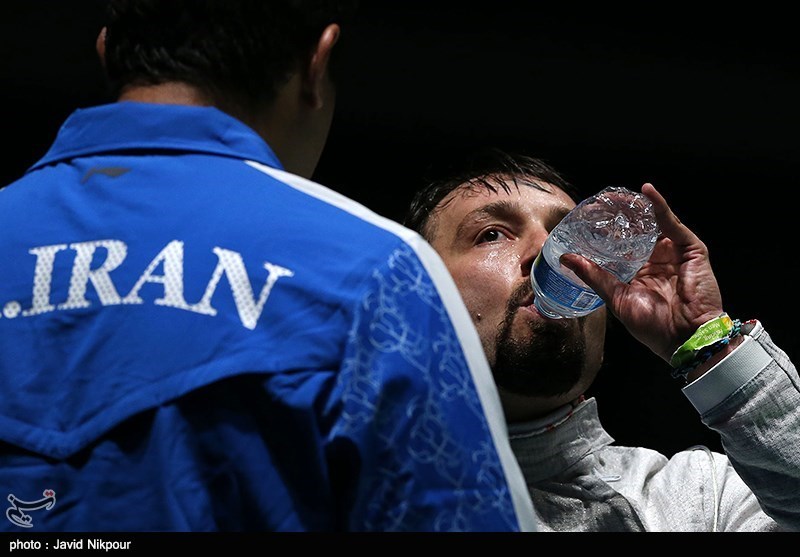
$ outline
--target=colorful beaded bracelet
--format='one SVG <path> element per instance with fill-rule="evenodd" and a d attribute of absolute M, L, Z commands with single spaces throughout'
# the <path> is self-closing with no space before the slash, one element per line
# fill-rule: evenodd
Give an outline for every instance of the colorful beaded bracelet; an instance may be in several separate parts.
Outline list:
<path fill-rule="evenodd" d="M 730 343 L 730 340 L 741 334 L 741 320 L 731 320 L 724 312 L 721 316 L 702 325 L 692 337 L 674 352 L 670 362 L 673 368 L 672 373 L 672 378 L 685 380 L 689 372 L 712 357 Z"/>

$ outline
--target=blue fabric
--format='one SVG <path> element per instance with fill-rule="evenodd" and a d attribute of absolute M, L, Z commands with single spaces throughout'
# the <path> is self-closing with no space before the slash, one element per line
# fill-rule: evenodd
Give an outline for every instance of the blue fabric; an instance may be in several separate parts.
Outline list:
<path fill-rule="evenodd" d="M 50 151 L 18 181 L 0 190 L 0 273 L 0 496 L 9 501 L 0 531 L 423 530 L 516 530 L 518 526 L 505 478 L 466 360 L 434 280 L 425 270 L 413 246 L 383 227 L 271 176 L 245 160 L 281 169 L 273 152 L 251 129 L 213 108 L 117 103 L 74 112 L 62 127 Z"/>

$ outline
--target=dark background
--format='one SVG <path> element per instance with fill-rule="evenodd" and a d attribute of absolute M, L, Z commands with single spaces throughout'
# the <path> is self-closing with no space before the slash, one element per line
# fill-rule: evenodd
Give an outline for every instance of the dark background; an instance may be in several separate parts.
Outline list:
<path fill-rule="evenodd" d="M 537 2 L 490 2 L 488 7 L 468 8 L 469 2 L 364 2 L 350 45 L 352 57 L 341 82 L 337 117 L 315 179 L 390 218 L 400 220 L 429 163 L 444 155 L 485 144 L 523 151 L 545 158 L 587 193 L 612 184 L 636 188 L 650 180 L 663 192 L 679 216 L 708 244 L 729 315 L 744 319 L 759 318 L 780 346 L 796 360 L 798 300 L 795 277 L 798 212 L 792 207 L 797 196 L 800 77 L 795 47 L 796 31 L 791 13 L 763 3 L 742 5 L 742 10 L 698 11 L 697 5 L 639 3 L 625 9 L 563 1 L 556 7 Z M 4 129 L 0 184 L 11 181 L 45 153 L 63 119 L 75 108 L 108 101 L 93 46 L 102 21 L 102 0 L 35 1 L 5 0 L 0 9 L 0 119 Z M 636 343 L 620 327 L 611 327 L 605 367 L 593 389 L 606 427 L 619 443 L 651 447 L 668 454 L 700 442 L 719 449 L 717 435 L 707 432 L 669 374 L 667 365 Z"/>

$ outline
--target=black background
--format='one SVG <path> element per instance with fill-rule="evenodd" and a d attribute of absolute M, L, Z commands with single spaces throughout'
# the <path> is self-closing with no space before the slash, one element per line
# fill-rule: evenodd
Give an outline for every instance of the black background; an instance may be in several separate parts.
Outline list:
<path fill-rule="evenodd" d="M 612 6 L 582 3 L 492 2 L 471 9 L 468 2 L 393 2 L 365 1 L 351 39 L 351 57 L 340 86 L 338 109 L 327 148 L 314 178 L 389 218 L 400 220 L 429 163 L 446 154 L 481 145 L 493 145 L 541 156 L 587 193 L 615 184 L 635 188 L 650 180 L 662 191 L 680 217 L 708 244 L 729 315 L 744 319 L 759 318 L 780 346 L 794 358 L 798 355 L 796 278 L 798 141 L 799 74 L 795 47 L 796 31 L 792 12 L 762 3 L 716 11 L 697 11 L 701 4 L 647 3 Z M 93 46 L 102 21 L 102 0 L 35 1 L 5 0 L 0 9 L 0 120 L 4 129 L 0 183 L 11 181 L 45 153 L 63 119 L 75 108 L 108 101 Z M 718 437 L 705 429 L 669 374 L 667 365 L 636 343 L 620 327 L 611 327 L 605 367 L 590 394 L 597 395 L 601 417 L 617 443 L 646 446 L 669 454 L 700 442 L 719 449 Z"/>

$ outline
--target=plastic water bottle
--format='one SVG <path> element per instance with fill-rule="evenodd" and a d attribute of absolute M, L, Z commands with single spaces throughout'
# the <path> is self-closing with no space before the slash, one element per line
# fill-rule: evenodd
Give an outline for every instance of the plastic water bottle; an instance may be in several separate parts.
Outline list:
<path fill-rule="evenodd" d="M 566 215 L 550 233 L 534 263 L 531 278 L 534 291 L 534 305 L 541 314 L 553 319 L 580 317 L 596 310 L 604 304 L 603 300 L 576 275 L 558 262 L 563 253 L 577 253 L 593 261 L 625 282 L 629 282 L 649 258 L 660 233 L 651 203 L 644 195 L 622 187 L 607 187 L 595 195 L 585 199 Z"/>

